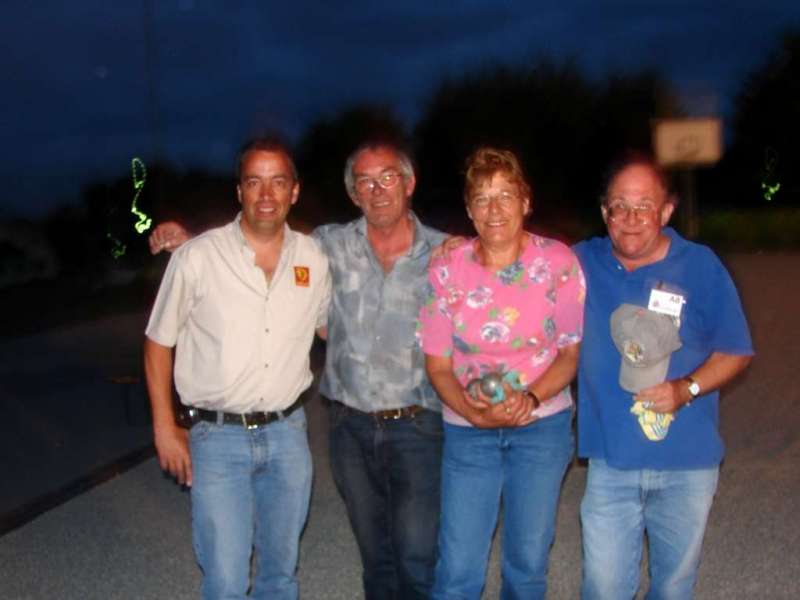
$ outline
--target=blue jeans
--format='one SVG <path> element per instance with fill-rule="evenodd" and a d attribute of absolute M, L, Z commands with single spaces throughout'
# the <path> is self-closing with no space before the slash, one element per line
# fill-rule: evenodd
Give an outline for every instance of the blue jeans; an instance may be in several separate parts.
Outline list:
<path fill-rule="evenodd" d="M 204 575 L 202 589 L 203 599 L 244 599 L 250 587 L 250 598 L 295 599 L 299 596 L 296 574 L 299 538 L 307 516 L 312 476 L 304 410 L 299 409 L 286 418 L 252 430 L 238 425 L 222 425 L 200 421 L 191 428 L 190 440 L 193 474 L 191 493 L 193 539 L 196 556 Z M 251 555 L 255 551 L 252 589 L 250 585 Z"/>
<path fill-rule="evenodd" d="M 439 547 L 440 553 L 432 599 L 479 599 L 484 585 L 492 538 L 496 527 L 501 500 L 503 504 L 503 529 L 501 566 L 502 580 L 501 598 L 508 600 L 544 598 L 549 553 L 554 537 L 556 512 L 563 477 L 573 456 L 574 440 L 571 426 L 572 412 L 567 410 L 520 428 L 483 429 L 445 424 L 445 437 L 442 482 L 442 508 Z"/>
<path fill-rule="evenodd" d="M 646 598 L 650 600 L 692 599 L 706 523 L 718 480 L 718 468 L 670 471 L 656 470 L 619 470 L 608 466 L 604 460 L 590 459 L 587 486 L 581 506 L 583 545 L 583 570 L 582 599 L 587 600 L 603 600 L 632 599 L 638 591 L 644 531 L 648 537 L 650 588 Z"/>
<path fill-rule="evenodd" d="M 401 600 L 428 599 L 433 579 L 439 516 L 442 431 L 441 414 L 426 409 L 411 418 L 383 421 L 332 402 L 330 408 L 330 454 L 333 477 L 346 506 L 349 518 L 360 552 L 363 568 L 363 585 L 366 600 Z"/>

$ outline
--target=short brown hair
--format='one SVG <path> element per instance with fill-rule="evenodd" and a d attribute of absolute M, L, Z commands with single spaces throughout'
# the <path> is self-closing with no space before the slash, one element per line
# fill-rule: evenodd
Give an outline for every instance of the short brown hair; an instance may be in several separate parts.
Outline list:
<path fill-rule="evenodd" d="M 515 154 L 510 151 L 491 147 L 480 147 L 467 158 L 465 165 L 465 180 L 464 199 L 468 204 L 470 194 L 473 190 L 485 181 L 490 179 L 497 173 L 502 173 L 518 186 L 520 193 L 529 199 L 531 198 L 531 189 L 521 165 Z"/>
<path fill-rule="evenodd" d="M 298 174 L 288 145 L 278 134 L 271 134 L 251 139 L 244 143 L 237 156 L 236 173 L 236 179 L 238 182 L 241 178 L 241 170 L 246 157 L 250 152 L 261 151 L 283 154 L 287 160 L 291 169 L 293 180 L 298 181 Z"/>
<path fill-rule="evenodd" d="M 608 192 L 616 177 L 623 171 L 633 166 L 641 166 L 650 170 L 664 191 L 666 200 L 677 206 L 678 198 L 675 194 L 670 176 L 651 154 L 635 150 L 626 150 L 612 162 L 605 171 L 600 199 L 601 205 L 605 205 L 608 201 Z"/>

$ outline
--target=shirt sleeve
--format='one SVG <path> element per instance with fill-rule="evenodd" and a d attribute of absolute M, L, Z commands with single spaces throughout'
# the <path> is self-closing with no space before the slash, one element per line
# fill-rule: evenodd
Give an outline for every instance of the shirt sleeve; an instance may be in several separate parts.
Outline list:
<path fill-rule="evenodd" d="M 310 237 L 315 240 L 326 256 L 330 256 L 330 237 L 331 225 L 319 225 L 311 232 Z"/>
<path fill-rule="evenodd" d="M 576 256 L 568 247 L 561 246 L 557 268 L 555 269 L 556 303 L 554 313 L 555 326 L 558 335 L 556 343 L 559 349 L 580 342 L 583 334 L 583 320 L 586 291 L 586 284 L 583 272 Z"/>
<path fill-rule="evenodd" d="M 754 353 L 749 329 L 741 302 L 735 285 L 729 273 L 715 254 L 709 251 L 710 256 L 705 281 L 711 283 L 705 287 L 706 297 L 699 303 L 703 316 L 703 323 L 707 324 L 707 346 L 710 351 L 736 355 L 750 355 Z"/>
<path fill-rule="evenodd" d="M 427 355 L 449 357 L 453 354 L 452 331 L 452 316 L 448 308 L 448 287 L 451 266 L 440 259 L 434 259 L 429 268 L 427 288 L 424 302 L 419 314 L 418 335 L 423 352 Z"/>
<path fill-rule="evenodd" d="M 184 249 L 180 249 L 172 255 L 160 285 L 159 290 L 145 332 L 146 336 L 155 342 L 164 346 L 171 347 L 176 346 L 179 330 L 186 320 L 190 309 L 194 278 L 191 274 Z"/>

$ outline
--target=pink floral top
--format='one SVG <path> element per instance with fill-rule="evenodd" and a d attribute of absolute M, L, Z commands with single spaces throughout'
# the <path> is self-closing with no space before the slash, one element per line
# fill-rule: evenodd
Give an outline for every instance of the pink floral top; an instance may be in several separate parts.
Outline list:
<path fill-rule="evenodd" d="M 576 257 L 567 246 L 557 241 L 527 233 L 529 241 L 516 262 L 496 272 L 487 271 L 477 260 L 473 240 L 450 252 L 449 260 L 439 258 L 432 261 L 429 270 L 429 292 L 420 314 L 418 333 L 425 354 L 452 358 L 455 375 L 464 387 L 472 379 L 493 371 L 515 375 L 521 386 L 527 386 L 538 378 L 556 358 L 558 349 L 581 341 L 586 282 Z M 568 408 L 573 404 L 568 386 L 538 408 L 535 414 L 545 417 Z M 448 423 L 470 426 L 466 420 L 445 405 L 444 418 Z"/>

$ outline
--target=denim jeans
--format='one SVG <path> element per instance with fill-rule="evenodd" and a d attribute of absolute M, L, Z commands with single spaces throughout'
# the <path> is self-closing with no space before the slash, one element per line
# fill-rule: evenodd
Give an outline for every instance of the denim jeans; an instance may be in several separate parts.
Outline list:
<path fill-rule="evenodd" d="M 558 500 L 564 475 L 573 455 L 574 443 L 571 425 L 572 413 L 567 410 L 520 428 L 483 429 L 445 424 L 445 436 L 442 481 L 442 508 L 439 547 L 440 553 L 432 599 L 479 599 L 484 585 L 492 538 L 496 528 L 501 500 L 503 507 L 502 557 L 501 562 L 502 583 L 501 598 L 508 600 L 544 598 L 549 551 L 553 541 Z"/>
<path fill-rule="evenodd" d="M 346 506 L 349 518 L 360 552 L 363 568 L 363 585 L 366 600 L 401 600 L 428 599 L 436 560 L 436 542 L 439 522 L 442 425 L 441 414 L 426 409 L 413 417 L 385 421 L 352 410 L 334 402 L 330 406 L 330 454 L 333 477 Z"/>
<path fill-rule="evenodd" d="M 244 599 L 250 587 L 250 598 L 295 599 L 299 596 L 296 572 L 299 538 L 307 516 L 312 476 L 312 468 L 303 409 L 298 409 L 286 418 L 251 430 L 239 425 L 223 425 L 200 421 L 192 427 L 190 438 L 193 475 L 191 494 L 193 539 L 196 556 L 203 573 L 202 595 L 205 600 Z M 254 551 L 252 587 L 250 583 L 251 555 Z"/>
<path fill-rule="evenodd" d="M 604 460 L 590 459 L 587 486 L 581 506 L 583 545 L 583 570 L 582 599 L 587 600 L 630 600 L 638 592 L 644 532 L 648 535 L 650 586 L 647 596 L 649 600 L 692 599 L 706 522 L 718 482 L 718 467 L 705 469 L 669 471 L 659 470 L 619 470 L 608 466 Z"/>

